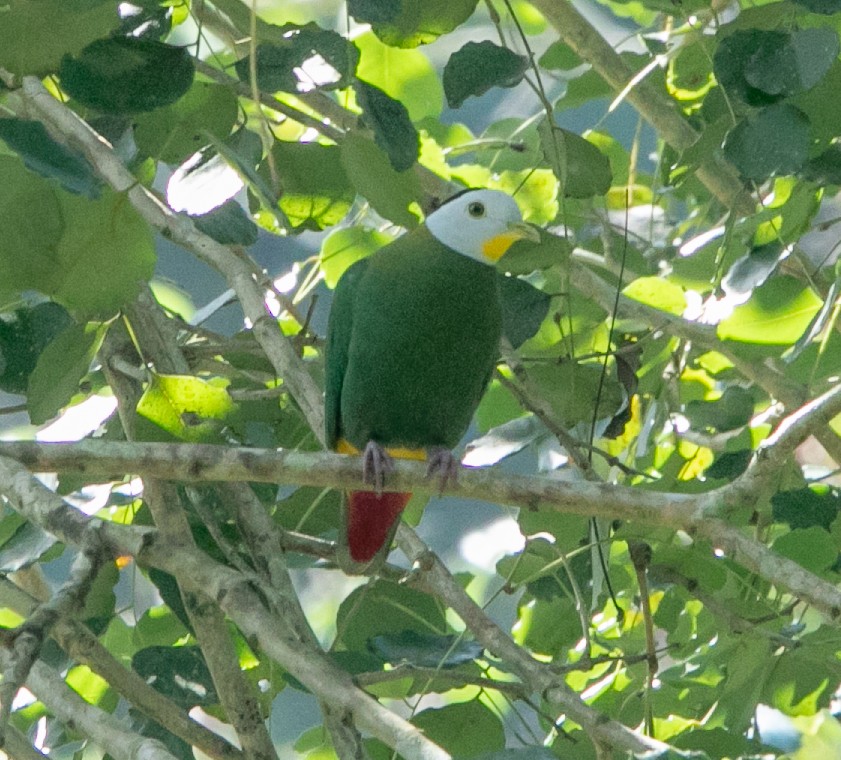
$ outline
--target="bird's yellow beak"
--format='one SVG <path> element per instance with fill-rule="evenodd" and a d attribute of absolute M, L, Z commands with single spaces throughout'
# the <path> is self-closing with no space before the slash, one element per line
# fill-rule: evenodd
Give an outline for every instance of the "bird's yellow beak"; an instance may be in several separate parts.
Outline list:
<path fill-rule="evenodd" d="M 539 231 L 530 224 L 523 222 L 513 222 L 508 225 L 506 231 L 486 241 L 482 247 L 483 255 L 489 260 L 495 263 L 505 254 L 514 242 L 524 239 L 536 243 L 540 242 Z"/>

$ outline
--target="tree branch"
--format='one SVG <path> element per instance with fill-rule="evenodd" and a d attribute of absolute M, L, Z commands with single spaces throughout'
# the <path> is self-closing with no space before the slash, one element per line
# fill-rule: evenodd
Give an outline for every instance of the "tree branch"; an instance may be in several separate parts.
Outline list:
<path fill-rule="evenodd" d="M 294 639 L 284 635 L 284 623 L 265 606 L 266 591 L 256 585 L 256 579 L 219 564 L 193 547 L 168 542 L 154 529 L 120 525 L 90 518 L 66 505 L 59 496 L 45 487 L 16 462 L 0 456 L 0 490 L 17 512 L 65 542 L 79 544 L 89 539 L 88 533 L 95 532 L 104 547 L 114 556 L 132 555 L 140 564 L 158 568 L 174 576 L 187 592 L 209 596 L 233 620 L 253 646 L 259 648 L 338 712 L 349 714 L 359 727 L 369 732 L 409 760 L 449 760 L 450 755 L 425 737 L 421 731 L 377 702 L 353 684 L 351 677 L 325 657 L 317 655 Z"/>
<path fill-rule="evenodd" d="M 696 142 L 699 135 L 678 111 L 674 103 L 644 80 L 633 82 L 637 75 L 605 39 L 586 19 L 569 0 L 531 0 L 532 4 L 541 12 L 552 25 L 561 39 L 583 59 L 590 64 L 617 94 L 622 93 L 627 101 L 653 126 L 663 140 L 678 151 L 684 151 Z M 702 162 L 696 171 L 698 178 L 723 205 L 737 214 L 749 215 L 754 212 L 756 204 L 744 187 L 734 168 L 717 155 Z"/>
<path fill-rule="evenodd" d="M 200 232 L 187 216 L 173 212 L 138 181 L 114 153 L 110 146 L 75 113 L 50 95 L 37 78 L 29 76 L 23 78 L 20 96 L 31 116 L 38 118 L 55 137 L 81 151 L 102 179 L 118 192 L 124 192 L 133 206 L 146 221 L 168 238 L 187 249 L 222 274 L 237 295 L 245 315 L 251 323 L 254 335 L 270 362 L 301 408 L 315 435 L 323 441 L 323 409 L 320 391 L 291 342 L 283 336 L 274 317 L 267 310 L 264 300 L 265 287 L 248 259 Z"/>

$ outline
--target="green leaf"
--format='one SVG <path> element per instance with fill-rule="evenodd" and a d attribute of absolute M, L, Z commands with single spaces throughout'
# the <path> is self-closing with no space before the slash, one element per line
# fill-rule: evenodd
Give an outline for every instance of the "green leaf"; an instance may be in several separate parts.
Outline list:
<path fill-rule="evenodd" d="M 727 136 L 724 146 L 724 154 L 746 179 L 762 181 L 772 176 L 791 174 L 801 169 L 807 160 L 810 140 L 808 119 L 804 113 L 792 105 L 784 103 L 766 107 L 742 120 Z"/>
<path fill-rule="evenodd" d="M 748 449 L 731 452 L 725 452 L 718 456 L 710 467 L 705 471 L 705 476 L 709 478 L 722 479 L 729 481 L 734 480 L 745 471 L 752 457 L 752 450 Z"/>
<path fill-rule="evenodd" d="M 428 117 L 437 119 L 441 112 L 443 101 L 443 90 L 438 74 L 424 53 L 418 50 L 407 50 L 391 47 L 382 43 L 371 31 L 354 39 L 362 55 L 356 72 L 358 77 L 368 83 L 379 88 L 406 107 L 413 122 Z"/>
<path fill-rule="evenodd" d="M 283 189 L 278 205 L 294 228 L 302 230 L 320 230 L 338 223 L 345 216 L 356 195 L 341 161 L 345 154 L 338 147 L 309 143 L 275 141 L 272 151 Z"/>
<path fill-rule="evenodd" d="M 583 62 L 579 55 L 572 50 L 563 40 L 555 40 L 538 59 L 538 64 L 545 69 L 569 71 L 580 66 Z"/>
<path fill-rule="evenodd" d="M 543 363 L 528 367 L 527 373 L 544 400 L 550 404 L 554 412 L 565 427 L 570 428 L 581 422 L 589 424 L 595 419 L 612 418 L 618 410 L 625 402 L 622 388 L 610 371 L 601 384 L 602 367 L 593 364 L 585 365 L 569 361 L 565 361 L 557 364 Z M 595 401 L 600 394 L 598 413 L 594 416 Z"/>
<path fill-rule="evenodd" d="M 349 0 L 347 4 L 349 14 L 361 23 L 369 23 L 377 36 L 387 45 L 405 48 L 409 48 L 432 42 L 440 36 L 454 30 L 471 16 L 477 4 L 477 0 L 426 0 L 420 2 L 401 0 Z"/>
<path fill-rule="evenodd" d="M 370 651 L 386 662 L 395 665 L 407 663 L 417 667 L 444 668 L 452 668 L 472 661 L 482 656 L 484 650 L 481 644 L 454 634 L 444 636 L 418 632 L 412 629 L 392 634 L 386 634 L 373 637 L 369 645 Z"/>
<path fill-rule="evenodd" d="M 506 749 L 494 752 L 480 754 L 475 760 L 556 760 L 557 756 L 552 751 L 545 747 L 541 746 L 529 746 L 515 749 Z"/>
<path fill-rule="evenodd" d="M 54 537 L 37 526 L 27 522 L 18 528 L 14 534 L 0 548 L 0 572 L 7 573 L 16 572 L 32 565 L 42 558 L 57 542 Z"/>
<path fill-rule="evenodd" d="M 196 646 L 150 646 L 135 653 L 131 662 L 132 667 L 147 683 L 185 710 L 189 710 L 198 705 L 206 706 L 216 704 L 218 700 L 213 682 L 200 648 Z"/>
<path fill-rule="evenodd" d="M 206 144 L 208 134 L 221 141 L 230 134 L 237 117 L 238 107 L 236 96 L 230 87 L 208 82 L 194 82 L 184 96 L 171 105 L 151 113 L 141 115 L 134 121 L 134 136 L 140 153 L 174 165 L 179 164 Z"/>
<path fill-rule="evenodd" d="M 686 308 L 686 295 L 681 287 L 659 277 L 638 277 L 623 290 L 623 294 L 632 299 L 668 313 L 681 316 Z"/>
<path fill-rule="evenodd" d="M 26 392 L 30 376 L 34 369 L 41 353 L 51 341 L 73 322 L 72 318 L 64 307 L 48 301 L 29 308 L 19 309 L 12 314 L 0 315 L 0 389 L 8 392 L 21 394 Z"/>
<path fill-rule="evenodd" d="M 261 42 L 256 48 L 256 75 L 258 88 L 265 92 L 285 91 L 291 93 L 310 90 L 316 87 L 323 89 L 345 88 L 350 85 L 358 63 L 359 53 L 355 46 L 335 31 L 323 29 L 313 22 L 300 26 L 291 23 L 280 26 L 270 26 L 273 42 Z M 245 82 L 250 82 L 250 55 L 236 62 L 235 67 L 238 77 Z M 329 68 L 325 71 L 315 70 L 307 64 L 319 56 Z"/>
<path fill-rule="evenodd" d="M 841 184 L 841 145 L 833 144 L 823 152 L 810 160 L 802 169 L 802 176 L 806 179 L 820 185 Z"/>
<path fill-rule="evenodd" d="M 337 629 L 343 632 L 339 643 L 349 650 L 368 652 L 368 642 L 375 637 L 387 634 L 397 634 L 407 630 L 414 630 L 422 634 L 445 635 L 448 631 L 443 610 L 433 597 L 391 581 L 378 580 L 356 589 L 346 597 L 340 606 L 337 615 Z"/>
<path fill-rule="evenodd" d="M 838 550 L 831 535 L 821 527 L 814 525 L 807 528 L 793 530 L 775 540 L 772 547 L 775 552 L 796 562 L 807 570 L 817 573 L 824 571 L 834 564 L 838 556 Z"/>
<path fill-rule="evenodd" d="M 333 231 L 323 241 L 320 254 L 320 266 L 324 276 L 325 282 L 329 288 L 334 289 L 342 275 L 352 264 L 391 242 L 393 238 L 385 233 L 376 230 L 360 227 L 350 227 Z"/>
<path fill-rule="evenodd" d="M 469 42 L 450 56 L 443 73 L 443 85 L 447 101 L 452 108 L 459 108 L 468 97 L 482 95 L 493 87 L 513 87 L 521 81 L 529 65 L 528 59 L 489 41 Z"/>
<path fill-rule="evenodd" d="M 793 0 L 796 4 L 806 8 L 811 12 L 826 15 L 830 15 L 841 12 L 841 0 Z"/>
<path fill-rule="evenodd" d="M 95 41 L 82 50 L 78 57 L 64 56 L 59 73 L 62 89 L 81 104 L 99 111 L 118 114 L 144 112 L 174 103 L 190 89 L 195 74 L 193 61 L 188 49 L 175 47 L 155 41 L 129 37 L 114 37 Z"/>
<path fill-rule="evenodd" d="M 612 181 L 612 172 L 608 158 L 594 145 L 584 138 L 574 133 L 556 126 L 548 119 L 543 119 L 538 128 L 544 158 L 561 184 L 565 197 L 586 198 L 605 194 L 610 188 Z"/>
<path fill-rule="evenodd" d="M 773 521 L 786 523 L 793 529 L 818 526 L 828 531 L 832 523 L 838 515 L 841 508 L 841 495 L 836 489 L 822 485 L 817 485 L 806 488 L 776 492 L 771 499 Z"/>
<path fill-rule="evenodd" d="M 735 97 L 750 105 L 760 106 L 775 102 L 779 97 L 770 95 L 754 87 L 747 81 L 745 73 L 755 56 L 759 55 L 763 49 L 772 49 L 786 38 L 786 33 L 774 31 L 770 32 L 756 29 L 736 31 L 720 40 L 713 59 L 713 68 L 716 79 L 730 97 Z"/>
<path fill-rule="evenodd" d="M 416 715 L 412 721 L 429 738 L 454 756 L 461 758 L 474 758 L 486 752 L 502 749 L 505 744 L 504 730 L 499 718 L 477 699 L 472 701 L 448 705 L 442 708 L 429 708 Z"/>
<path fill-rule="evenodd" d="M 105 335 L 107 329 L 99 324 L 90 323 L 83 325 L 72 325 L 57 336 L 41 353 L 29 379 L 27 406 L 31 422 L 36 425 L 44 423 L 56 415 L 78 391 L 81 379 L 87 374 Z"/>
<path fill-rule="evenodd" d="M 745 80 L 752 86 L 772 96 L 791 96 L 812 88 L 824 77 L 839 53 L 839 41 L 837 32 L 827 27 L 820 27 L 786 32 L 763 32 L 761 45 L 746 65 L 744 72 Z"/>
<path fill-rule="evenodd" d="M 546 434 L 546 428 L 532 415 L 516 417 L 488 430 L 485 434 L 469 442 L 465 455 L 462 459 L 462 464 L 469 467 L 478 467 L 489 466 L 497 463 L 503 459 L 520 451 Z M 518 406 L 517 412 L 522 412 Z"/>
<path fill-rule="evenodd" d="M 334 490 L 325 492 L 323 488 L 301 487 L 284 492 L 284 497 L 278 499 L 274 520 L 283 528 L 319 535 L 335 530 L 339 524 L 340 514 L 340 494 Z"/>
<path fill-rule="evenodd" d="M 102 183 L 84 157 L 80 154 L 53 140 L 41 123 L 15 118 L 2 118 L 0 122 L 0 138 L 20 156 L 27 168 L 47 178 L 54 178 L 68 191 L 84 195 L 92 199 L 98 197 L 102 187 Z"/>
<path fill-rule="evenodd" d="M 57 2 L 50 0 L 5 0 L 0 9 L 2 20 L 0 24 L 0 66 L 18 75 L 31 74 L 43 76 L 57 69 L 63 55 L 68 54 L 74 55 L 91 42 L 110 33 L 119 24 L 118 3 L 113 0 L 64 0 Z"/>
<path fill-rule="evenodd" d="M 258 239 L 259 229 L 242 207 L 237 201 L 231 199 L 207 213 L 192 217 L 195 227 L 221 244 L 228 245 L 233 244 L 246 246 L 253 245 Z"/>
<path fill-rule="evenodd" d="M 151 608 L 138 623 L 136 630 L 136 637 L 141 646 L 172 645 L 188 631 L 193 634 L 192 625 L 184 604 L 178 584 L 174 576 L 154 568 L 149 570 L 149 579 L 157 589 L 166 607 Z"/>
<path fill-rule="evenodd" d="M 762 344 L 783 345 L 793 344 L 808 327 L 812 319 L 821 307 L 823 302 L 808 288 L 804 288 L 797 279 L 778 275 L 753 291 L 751 298 L 747 303 L 736 308 L 732 315 L 718 325 L 717 334 L 720 339 Z"/>
<path fill-rule="evenodd" d="M 539 227 L 540 242 L 534 243 L 525 240 L 521 240 L 514 243 L 497 263 L 497 269 L 515 275 L 527 275 L 539 270 L 548 269 L 555 266 L 564 265 L 568 262 L 572 247 L 568 239 L 560 235 L 553 234 Z"/>
<path fill-rule="evenodd" d="M 408 111 L 403 104 L 389 96 L 380 89 L 361 80 L 357 80 L 355 87 L 359 104 L 362 108 L 365 124 L 373 130 L 375 143 L 387 154 L 393 168 L 399 172 L 405 171 L 415 163 L 418 157 L 420 146 L 420 138 L 409 117 Z"/>
<path fill-rule="evenodd" d="M 503 321 L 503 334 L 515 349 L 520 347 L 524 342 L 536 334 L 548 312 L 551 300 L 550 296 L 523 279 L 501 275 L 498 278 L 500 299 Z"/>
<path fill-rule="evenodd" d="M 417 175 L 413 172 L 396 172 L 385 154 L 371 141 L 356 133 L 347 135 L 341 146 L 341 163 L 357 192 L 368 200 L 379 214 L 399 225 L 409 228 L 417 226 L 419 219 L 408 209 L 411 204 L 420 204 L 425 197 Z"/>
<path fill-rule="evenodd" d="M 13 299 L 26 290 L 36 290 L 52 298 L 80 317 L 109 317 L 137 293 L 139 282 L 147 281 L 153 273 L 155 254 L 150 228 L 122 195 L 106 189 L 98 200 L 91 200 L 65 192 L 53 183 L 27 171 L 15 157 L 0 156 L 0 216 L 4 221 L 3 234 L 0 238 L 0 268 L 5 273 L 0 285 L 0 298 Z M 91 275 L 94 271 L 99 283 L 107 283 L 107 287 L 91 287 Z"/>
<path fill-rule="evenodd" d="M 137 405 L 137 413 L 153 422 L 177 438 L 188 441 L 197 442 L 209 439 L 219 425 L 234 408 L 234 404 L 225 388 L 193 376 L 154 374 Z"/>
<path fill-rule="evenodd" d="M 714 401 L 693 400 L 686 404 L 685 413 L 695 430 L 706 430 L 710 429 L 721 432 L 736 430 L 748 424 L 754 413 L 754 400 L 750 391 L 739 386 L 729 386 L 724 391 L 721 397 Z"/>

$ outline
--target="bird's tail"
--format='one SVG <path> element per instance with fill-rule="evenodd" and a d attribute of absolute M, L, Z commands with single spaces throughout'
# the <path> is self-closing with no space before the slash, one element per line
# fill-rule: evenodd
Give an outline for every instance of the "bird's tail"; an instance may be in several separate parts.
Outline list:
<path fill-rule="evenodd" d="M 355 491 L 347 495 L 347 542 L 350 558 L 354 563 L 368 564 L 391 538 L 400 515 L 411 497 L 410 493 L 378 493 L 367 491 Z"/>

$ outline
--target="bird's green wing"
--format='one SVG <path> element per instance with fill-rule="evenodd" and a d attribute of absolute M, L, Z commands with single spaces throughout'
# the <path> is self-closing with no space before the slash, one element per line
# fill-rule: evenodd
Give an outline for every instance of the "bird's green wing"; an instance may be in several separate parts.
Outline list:
<path fill-rule="evenodd" d="M 327 446 L 334 449 L 341 434 L 341 424 L 340 415 L 342 387 L 346 370 L 353 326 L 353 318 L 358 281 L 363 277 L 368 265 L 367 258 L 352 264 L 342 276 L 335 289 L 328 324 L 326 340 L 325 391 L 325 425 Z"/>

